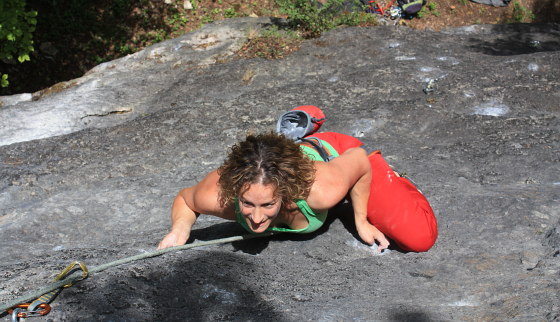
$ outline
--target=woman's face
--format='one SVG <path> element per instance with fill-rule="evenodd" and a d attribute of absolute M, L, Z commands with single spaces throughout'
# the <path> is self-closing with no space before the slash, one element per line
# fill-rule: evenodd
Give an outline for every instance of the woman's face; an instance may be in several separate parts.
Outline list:
<path fill-rule="evenodd" d="M 245 219 L 247 224 L 253 232 L 260 233 L 265 231 L 279 214 L 281 206 L 281 199 L 275 195 L 276 186 L 272 185 L 265 185 L 258 183 L 254 184 L 250 184 L 247 190 L 243 192 L 239 198 L 240 210 Z"/>

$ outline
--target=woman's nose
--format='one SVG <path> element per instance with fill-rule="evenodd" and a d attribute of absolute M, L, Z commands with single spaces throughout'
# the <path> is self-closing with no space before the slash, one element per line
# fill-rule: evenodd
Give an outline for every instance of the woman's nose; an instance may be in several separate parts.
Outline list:
<path fill-rule="evenodd" d="M 255 207 L 252 212 L 251 214 L 251 218 L 253 222 L 258 223 L 260 223 L 263 219 L 263 215 L 261 210 L 257 207 Z"/>

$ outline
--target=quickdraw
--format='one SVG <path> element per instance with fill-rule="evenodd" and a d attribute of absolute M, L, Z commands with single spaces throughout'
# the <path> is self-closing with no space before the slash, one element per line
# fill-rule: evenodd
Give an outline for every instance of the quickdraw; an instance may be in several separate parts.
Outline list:
<path fill-rule="evenodd" d="M 59 288 L 44 294 L 32 302 L 19 304 L 7 310 L 8 313 L 12 315 L 12 321 L 17 322 L 19 319 L 46 315 L 51 311 L 51 306 L 48 304 L 53 301 L 56 296 L 65 288 L 71 287 L 74 283 L 68 283 Z M 82 271 L 82 280 L 88 277 L 88 270 L 84 263 L 76 261 L 71 263 L 55 277 L 54 281 L 59 281 L 63 279 L 78 265 Z"/>
<path fill-rule="evenodd" d="M 265 233 L 229 237 L 207 241 L 202 241 L 184 245 L 160 249 L 128 257 L 120 259 L 94 267 L 88 270 L 83 263 L 74 261 L 59 274 L 58 274 L 54 282 L 39 290 L 21 296 L 7 303 L 0 303 L 0 313 L 9 312 L 16 322 L 21 318 L 44 315 L 50 312 L 50 305 L 44 301 L 50 302 L 64 288 L 72 286 L 75 283 L 83 280 L 91 274 L 98 273 L 113 267 L 140 260 L 155 257 L 170 252 L 193 248 L 239 241 L 272 236 L 274 232 L 267 232 Z M 76 272 L 70 273 L 77 264 L 82 271 L 82 277 Z M 33 312 L 29 311 L 37 300 L 39 301 Z M 26 303 L 18 304 L 35 298 L 38 298 L 30 304 Z"/>

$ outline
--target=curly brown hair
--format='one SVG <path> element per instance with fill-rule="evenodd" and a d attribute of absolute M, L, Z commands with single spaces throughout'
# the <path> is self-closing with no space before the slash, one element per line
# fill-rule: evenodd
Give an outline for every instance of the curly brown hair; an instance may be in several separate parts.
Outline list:
<path fill-rule="evenodd" d="M 296 199 L 305 199 L 308 195 L 315 178 L 315 168 L 312 161 L 307 158 L 296 143 L 282 135 L 271 132 L 257 135 L 248 135 L 245 141 L 240 142 L 234 145 L 222 166 L 218 169 L 220 192 L 220 202 L 222 206 L 229 205 L 245 191 L 250 184 L 260 183 L 265 185 L 272 184 L 276 187 L 275 194 L 286 204 Z"/>

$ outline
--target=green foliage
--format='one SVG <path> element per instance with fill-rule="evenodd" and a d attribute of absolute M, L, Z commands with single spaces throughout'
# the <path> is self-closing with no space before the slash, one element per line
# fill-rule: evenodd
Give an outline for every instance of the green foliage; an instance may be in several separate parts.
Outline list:
<path fill-rule="evenodd" d="M 535 14 L 529 9 L 521 5 L 518 1 L 514 1 L 513 4 L 512 19 L 507 22 L 513 23 L 530 22 L 536 18 Z"/>
<path fill-rule="evenodd" d="M 428 14 L 438 17 L 440 16 L 440 12 L 438 10 L 438 6 L 436 2 L 431 1 L 424 6 L 422 8 L 417 14 L 418 19 L 419 18 L 422 18 L 426 16 Z"/>
<path fill-rule="evenodd" d="M 363 11 L 360 12 L 344 13 L 338 17 L 338 21 L 339 25 L 356 26 L 362 26 L 367 25 L 369 26 L 378 24 L 377 16 Z"/>
<path fill-rule="evenodd" d="M 7 74 L 1 74 L 0 83 L 0 87 L 7 87 L 9 85 L 8 76 Z"/>
<path fill-rule="evenodd" d="M 237 17 L 237 13 L 234 8 L 228 8 L 224 10 L 224 14 L 223 12 L 225 18 L 232 18 Z"/>
<path fill-rule="evenodd" d="M 418 18 L 422 18 L 425 17 L 425 16 L 427 12 L 428 11 L 426 7 L 425 6 L 421 8 L 421 10 L 416 13 L 416 17 Z"/>
<path fill-rule="evenodd" d="M 214 22 L 214 17 L 210 15 L 205 15 L 201 17 L 200 22 L 201 20 L 201 25 L 208 24 Z"/>
<path fill-rule="evenodd" d="M 25 0 L 2 0 L 0 3 L 0 59 L 8 61 L 15 59 L 21 63 L 31 60 L 29 54 L 34 51 L 33 44 L 33 33 L 35 30 L 37 11 L 26 11 L 25 6 Z M 0 87 L 6 87 L 9 85 L 7 74 L 1 74 Z"/>
<path fill-rule="evenodd" d="M 173 12 L 170 17 L 166 19 L 166 25 L 170 26 L 172 30 L 173 33 L 178 31 L 182 29 L 189 21 L 189 19 L 187 15 L 183 14 L 175 9 L 173 8 Z"/>
<path fill-rule="evenodd" d="M 269 38 L 284 39 L 289 40 L 287 39 L 301 41 L 301 37 L 295 32 L 291 30 L 283 30 L 278 27 L 279 26 L 273 25 L 270 27 L 265 29 L 260 33 L 260 37 Z"/>
<path fill-rule="evenodd" d="M 342 12 L 344 0 L 328 0 L 323 6 L 314 0 L 276 0 L 281 12 L 288 15 L 289 20 L 292 27 L 301 31 L 305 37 L 310 38 L 317 37 L 322 33 L 344 24 L 357 24 L 361 21 L 363 16 L 356 12 Z"/>
<path fill-rule="evenodd" d="M 439 17 L 440 16 L 440 12 L 438 10 L 438 6 L 436 2 L 430 2 L 428 5 L 429 8 L 433 16 Z"/>

